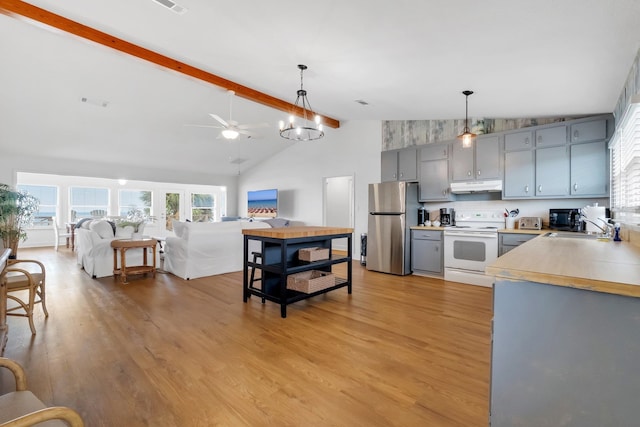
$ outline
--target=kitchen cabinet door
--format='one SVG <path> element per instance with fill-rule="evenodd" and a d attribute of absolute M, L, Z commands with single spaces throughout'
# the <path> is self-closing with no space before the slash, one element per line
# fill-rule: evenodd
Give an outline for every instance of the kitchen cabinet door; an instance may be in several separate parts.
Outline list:
<path fill-rule="evenodd" d="M 574 144 L 570 146 L 571 188 L 571 196 L 607 196 L 609 191 L 609 176 L 608 169 L 609 155 L 606 141 L 599 141 L 581 144 Z"/>
<path fill-rule="evenodd" d="M 546 197 L 567 196 L 569 193 L 569 181 L 570 177 L 568 148 L 565 146 L 557 146 L 559 147 L 537 148 L 535 155 L 535 177 L 536 181 L 535 194 L 538 197 Z"/>
<path fill-rule="evenodd" d="M 426 273 L 441 276 L 443 273 L 443 253 L 442 232 L 438 232 L 432 231 L 433 237 L 423 238 L 419 237 L 420 231 L 412 230 L 412 270 L 415 274 Z"/>
<path fill-rule="evenodd" d="M 413 148 L 405 149 L 398 152 L 398 181 L 417 181 L 417 149 Z"/>
<path fill-rule="evenodd" d="M 420 161 L 436 160 L 441 159 L 447 159 L 449 155 L 449 143 L 434 143 L 432 144 L 428 144 L 424 146 L 420 149 Z"/>
<path fill-rule="evenodd" d="M 595 120 L 578 123 L 571 125 L 570 130 L 570 138 L 571 142 L 586 142 L 604 140 L 607 138 L 607 119 L 598 119 L 600 120 Z"/>
<path fill-rule="evenodd" d="M 491 179 L 498 179 L 501 177 L 500 162 L 500 141 L 499 136 L 493 135 L 482 136 L 475 138 L 472 147 L 463 147 L 461 141 L 455 141 L 452 145 L 452 181 L 458 181 L 480 180 Z"/>
<path fill-rule="evenodd" d="M 533 133 L 530 131 L 519 131 L 515 132 L 507 133 L 504 135 L 505 143 L 505 152 L 514 151 L 524 150 L 528 150 L 532 148 L 533 144 Z"/>
<path fill-rule="evenodd" d="M 517 151 L 505 153 L 505 164 L 503 192 L 503 198 L 528 198 L 533 196 L 534 192 L 534 160 L 533 151 L 528 150 L 526 151 Z"/>
<path fill-rule="evenodd" d="M 556 146 L 565 145 L 567 142 L 567 125 L 559 125 L 561 126 L 556 126 L 544 128 L 535 131 L 536 138 L 535 141 L 536 148 Z"/>
<path fill-rule="evenodd" d="M 449 190 L 449 184 L 448 159 L 441 159 L 439 160 L 425 161 L 421 162 L 420 169 L 419 194 L 419 199 L 421 202 L 430 201 L 446 201 L 451 199 L 451 194 Z"/>
<path fill-rule="evenodd" d="M 386 151 L 381 153 L 381 182 L 398 181 L 417 181 L 417 150 L 414 148 L 407 149 Z"/>
<path fill-rule="evenodd" d="M 460 141 L 455 141 L 452 146 L 452 177 L 453 181 L 466 181 L 475 179 L 474 166 L 474 149 L 475 143 L 470 147 L 463 147 L 462 142 Z"/>
<path fill-rule="evenodd" d="M 485 135 L 476 137 L 475 146 L 475 179 L 500 179 L 501 177 L 500 158 L 500 137 L 496 135 Z"/>

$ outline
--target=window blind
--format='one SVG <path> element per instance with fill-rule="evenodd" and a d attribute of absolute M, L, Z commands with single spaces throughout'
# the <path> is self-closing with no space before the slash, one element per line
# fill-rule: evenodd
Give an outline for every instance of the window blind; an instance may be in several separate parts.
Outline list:
<path fill-rule="evenodd" d="M 609 146 L 611 151 L 611 205 L 619 212 L 640 212 L 640 103 L 634 103 L 629 106 L 618 126 Z"/>

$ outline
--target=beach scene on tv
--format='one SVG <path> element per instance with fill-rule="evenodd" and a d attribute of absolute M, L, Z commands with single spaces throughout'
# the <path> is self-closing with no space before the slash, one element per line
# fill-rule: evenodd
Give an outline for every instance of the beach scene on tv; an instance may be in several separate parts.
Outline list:
<path fill-rule="evenodd" d="M 277 195 L 278 197 L 277 189 L 268 189 L 270 190 L 248 191 L 248 209 L 247 211 L 248 217 L 263 218 L 273 218 L 277 217 Z"/>

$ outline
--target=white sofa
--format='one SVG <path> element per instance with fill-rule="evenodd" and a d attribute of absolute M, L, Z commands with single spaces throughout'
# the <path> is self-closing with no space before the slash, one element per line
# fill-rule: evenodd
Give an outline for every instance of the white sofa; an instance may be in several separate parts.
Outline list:
<path fill-rule="evenodd" d="M 121 227 L 117 227 L 114 223 L 104 220 L 92 220 L 83 222 L 76 230 L 77 263 L 93 278 L 99 278 L 113 275 L 114 265 L 113 254 L 113 250 L 111 246 L 111 241 L 115 239 L 122 239 L 131 238 L 133 233 L 133 226 Z M 127 262 L 127 266 L 141 265 L 143 262 L 143 251 L 146 249 L 131 249 L 126 252 Z M 159 250 L 156 250 L 156 265 L 159 266 Z M 117 267 L 120 268 L 120 261 L 118 256 Z M 143 227 L 141 225 L 138 232 L 142 233 Z M 148 258 L 149 262 L 153 262 L 149 253 Z"/>
<path fill-rule="evenodd" d="M 236 221 L 205 223 L 180 222 L 174 221 L 173 226 L 176 237 L 167 237 L 164 249 L 164 269 L 169 272 L 185 280 L 243 270 L 243 256 L 244 238 L 241 229 L 271 228 L 270 223 L 259 221 Z M 260 250 L 259 242 L 253 241 L 254 249 L 250 246 L 249 251 Z"/>

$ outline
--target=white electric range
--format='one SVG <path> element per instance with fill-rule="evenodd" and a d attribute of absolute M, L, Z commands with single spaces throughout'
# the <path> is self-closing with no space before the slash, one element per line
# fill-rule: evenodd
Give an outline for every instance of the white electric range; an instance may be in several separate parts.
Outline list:
<path fill-rule="evenodd" d="M 504 211 L 492 210 L 455 210 L 455 225 L 444 229 L 444 280 L 489 287 L 493 286 L 493 277 L 484 275 L 485 267 L 497 259 L 498 255 L 498 229 L 504 228 L 505 224 Z"/>

